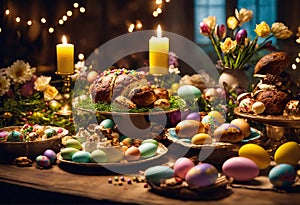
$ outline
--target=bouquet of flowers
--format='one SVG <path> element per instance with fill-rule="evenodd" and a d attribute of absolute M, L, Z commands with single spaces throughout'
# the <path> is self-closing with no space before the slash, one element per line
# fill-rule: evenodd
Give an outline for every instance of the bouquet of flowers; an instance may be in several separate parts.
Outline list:
<path fill-rule="evenodd" d="M 235 16 L 228 17 L 227 22 L 228 32 L 225 24 L 217 25 L 215 16 L 209 16 L 203 19 L 203 22 L 200 23 L 200 33 L 209 38 L 219 59 L 218 62 L 223 67 L 231 69 L 239 69 L 243 67 L 252 58 L 254 54 L 263 49 L 272 49 L 272 42 L 270 39 L 275 36 L 278 39 L 285 39 L 291 37 L 292 33 L 284 23 L 278 22 L 273 23 L 271 27 L 264 21 L 256 25 L 256 27 L 254 30 L 256 34 L 255 38 L 252 40 L 248 37 L 248 33 L 246 29 L 240 28 L 244 23 L 249 22 L 252 18 L 253 11 L 243 8 L 238 11 L 236 8 L 235 12 Z M 263 42 L 259 43 L 258 42 L 261 37 L 262 41 Z M 227 34 L 232 34 L 230 36 Z"/>
<path fill-rule="evenodd" d="M 9 67 L 0 69 L 0 127 L 18 125 L 22 125 L 26 123 L 35 124 L 37 123 L 42 124 L 49 124 L 64 127 L 71 126 L 72 120 L 67 121 L 64 117 L 58 116 L 55 114 L 61 106 L 60 100 L 64 100 L 56 87 L 51 85 L 51 77 L 43 76 L 35 76 L 36 68 L 32 68 L 29 64 L 21 60 L 17 60 Z"/>

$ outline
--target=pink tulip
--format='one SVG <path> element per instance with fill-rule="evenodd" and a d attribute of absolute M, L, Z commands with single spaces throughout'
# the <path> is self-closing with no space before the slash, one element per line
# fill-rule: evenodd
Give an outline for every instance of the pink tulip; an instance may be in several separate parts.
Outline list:
<path fill-rule="evenodd" d="M 226 28 L 224 24 L 220 24 L 222 25 L 217 25 L 216 30 L 216 35 L 218 36 L 219 40 L 223 40 L 226 36 Z"/>
<path fill-rule="evenodd" d="M 202 22 L 200 24 L 200 33 L 206 36 L 209 36 L 210 32 L 211 32 L 209 27 L 206 23 Z"/>

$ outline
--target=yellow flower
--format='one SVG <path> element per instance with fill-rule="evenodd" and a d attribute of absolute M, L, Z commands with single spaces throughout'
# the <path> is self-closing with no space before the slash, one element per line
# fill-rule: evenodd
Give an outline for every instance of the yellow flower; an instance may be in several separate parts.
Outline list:
<path fill-rule="evenodd" d="M 38 77 L 34 83 L 34 86 L 35 90 L 40 91 L 42 91 L 43 92 L 48 86 L 51 80 L 51 77 L 41 76 L 39 77 Z"/>
<path fill-rule="evenodd" d="M 215 28 L 216 24 L 216 17 L 214 16 L 208 16 L 208 17 L 203 19 L 203 22 L 207 24 L 210 29 L 213 30 Z"/>
<path fill-rule="evenodd" d="M 263 20 L 260 24 L 256 25 L 256 29 L 254 30 L 258 36 L 263 38 L 267 37 L 270 33 L 271 31 L 269 25 L 264 21 Z"/>
<path fill-rule="evenodd" d="M 237 43 L 235 39 L 234 41 L 229 37 L 227 37 L 224 42 L 222 42 L 220 43 L 220 47 L 223 53 L 229 53 L 234 51 L 237 45 Z"/>
<path fill-rule="evenodd" d="M 293 35 L 292 31 L 289 30 L 287 26 L 286 27 L 283 23 L 277 22 L 272 24 L 271 31 L 276 38 L 281 39 L 285 39 L 291 37 L 292 33 Z"/>
<path fill-rule="evenodd" d="M 235 11 L 235 15 L 237 19 L 239 22 L 239 26 L 241 26 L 245 23 L 251 20 L 252 18 L 253 13 L 252 10 L 247 10 L 249 9 L 242 8 L 239 12 L 236 8 Z"/>
<path fill-rule="evenodd" d="M 239 23 L 237 19 L 233 16 L 230 16 L 227 20 L 227 26 L 232 30 L 236 29 Z"/>
<path fill-rule="evenodd" d="M 58 94 L 59 93 L 58 91 L 54 86 L 48 85 L 44 92 L 44 100 L 47 101 L 53 100 Z"/>

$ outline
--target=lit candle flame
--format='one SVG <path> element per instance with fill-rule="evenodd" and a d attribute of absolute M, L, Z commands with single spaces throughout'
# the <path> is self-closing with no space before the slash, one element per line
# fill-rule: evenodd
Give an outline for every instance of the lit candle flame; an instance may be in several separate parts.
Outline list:
<path fill-rule="evenodd" d="M 158 25 L 157 30 L 157 37 L 161 37 L 162 35 L 162 31 L 160 25 Z"/>
<path fill-rule="evenodd" d="M 62 39 L 62 43 L 65 44 L 67 44 L 67 39 L 65 35 L 63 35 Z"/>

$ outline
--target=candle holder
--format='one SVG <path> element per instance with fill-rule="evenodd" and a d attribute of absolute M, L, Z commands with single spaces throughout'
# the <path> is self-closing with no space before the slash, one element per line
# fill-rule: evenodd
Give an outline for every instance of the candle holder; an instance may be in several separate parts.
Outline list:
<path fill-rule="evenodd" d="M 58 115 L 69 116 L 67 115 L 72 115 L 72 107 L 70 102 L 71 80 L 71 75 L 75 73 L 62 73 L 57 71 L 56 74 L 61 76 L 63 78 L 63 82 L 62 95 L 65 101 L 65 103 L 57 113 Z"/>

